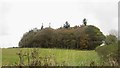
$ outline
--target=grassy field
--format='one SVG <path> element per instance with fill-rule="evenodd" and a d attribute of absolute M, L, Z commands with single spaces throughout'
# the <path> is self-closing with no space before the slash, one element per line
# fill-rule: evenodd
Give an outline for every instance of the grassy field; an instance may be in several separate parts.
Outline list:
<path fill-rule="evenodd" d="M 2 49 L 0 47 L 0 68 L 2 64 Z"/>
<path fill-rule="evenodd" d="M 96 52 L 93 50 L 89 51 L 75 50 L 60 49 L 49 49 L 39 48 L 39 55 L 41 56 L 45 56 L 49 55 L 54 54 L 55 58 L 59 65 L 63 62 L 65 61 L 66 62 L 68 66 L 89 66 L 91 62 L 95 62 L 95 65 L 98 65 L 99 67 L 100 63 L 100 59 Z M 20 49 L 21 48 L 10 48 L 8 49 L 2 49 L 2 65 L 9 65 L 16 64 L 14 63 L 19 61 L 19 59 L 18 55 L 15 54 L 18 53 Z M 29 48 L 24 48 L 22 49 L 24 52 L 31 51 L 32 47 L 31 49 Z"/>

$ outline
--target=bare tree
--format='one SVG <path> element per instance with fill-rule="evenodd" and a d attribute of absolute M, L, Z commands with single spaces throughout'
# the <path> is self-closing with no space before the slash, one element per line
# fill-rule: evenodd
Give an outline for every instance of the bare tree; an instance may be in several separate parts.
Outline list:
<path fill-rule="evenodd" d="M 114 29 L 111 29 L 109 32 L 109 34 L 116 36 L 118 39 L 118 31 Z"/>

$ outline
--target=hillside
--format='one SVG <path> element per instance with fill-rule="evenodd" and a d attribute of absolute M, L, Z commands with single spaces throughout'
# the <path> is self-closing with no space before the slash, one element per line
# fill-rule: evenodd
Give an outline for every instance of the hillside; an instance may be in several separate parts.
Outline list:
<path fill-rule="evenodd" d="M 48 56 L 53 55 L 55 60 L 57 63 L 57 65 L 62 66 L 60 65 L 71 66 L 89 66 L 91 62 L 95 62 L 95 65 L 99 65 L 100 63 L 100 59 L 96 52 L 94 50 L 92 51 L 88 51 L 74 50 L 57 49 L 48 49 L 41 48 L 37 49 L 39 50 L 39 56 L 44 57 Z M 14 63 L 19 63 L 19 56 L 16 54 L 20 51 L 18 50 L 22 50 L 23 52 L 27 52 L 33 50 L 33 48 L 28 48 L 30 49 L 26 48 L 21 48 L 23 49 L 19 48 L 12 48 L 8 49 L 2 49 L 2 58 L 3 56 L 2 60 L 2 64 L 3 66 L 6 65 L 12 65 L 12 66 L 16 64 Z M 27 63 L 27 59 L 25 57 L 25 63 Z"/>

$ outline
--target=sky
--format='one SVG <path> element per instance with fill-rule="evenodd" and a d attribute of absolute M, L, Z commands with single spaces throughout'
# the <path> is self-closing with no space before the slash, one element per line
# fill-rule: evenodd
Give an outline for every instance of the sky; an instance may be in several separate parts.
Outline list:
<path fill-rule="evenodd" d="M 82 21 L 85 17 L 87 19 L 88 23 L 88 25 L 94 25 L 98 27 L 105 35 L 109 34 L 109 31 L 112 30 L 118 30 L 118 0 L 1 0 L 0 3 L 0 47 L 2 48 L 13 47 L 17 47 L 19 42 L 23 35 L 25 33 L 34 28 L 36 28 L 40 29 L 43 22 L 44 27 L 48 27 L 49 25 L 49 23 L 51 23 L 51 27 L 55 29 L 61 27 L 66 22 L 64 21 L 68 21 L 69 24 L 70 22 L 71 27 L 75 26 L 76 25 L 82 25 Z"/>

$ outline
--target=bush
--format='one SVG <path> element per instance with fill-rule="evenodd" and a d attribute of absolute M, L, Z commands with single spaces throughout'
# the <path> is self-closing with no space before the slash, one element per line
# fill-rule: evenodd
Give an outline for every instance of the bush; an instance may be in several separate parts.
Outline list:
<path fill-rule="evenodd" d="M 107 35 L 105 40 L 105 44 L 108 45 L 115 43 L 117 43 L 117 37 L 116 36 L 109 34 L 111 35 Z"/>
<path fill-rule="evenodd" d="M 117 43 L 115 43 L 108 45 L 100 46 L 96 48 L 96 51 L 101 58 L 105 63 L 105 64 L 109 65 L 114 66 L 118 65 L 118 47 Z"/>
<path fill-rule="evenodd" d="M 43 57 L 39 56 L 39 50 L 37 49 L 33 49 L 32 51 L 28 52 L 23 52 L 21 49 L 20 52 L 17 53 L 17 54 L 19 58 L 19 62 L 17 62 L 19 63 L 15 62 L 16 66 L 57 66 L 57 63 L 55 59 L 54 55 L 51 55 Z M 26 61 L 27 58 L 27 63 Z"/>

